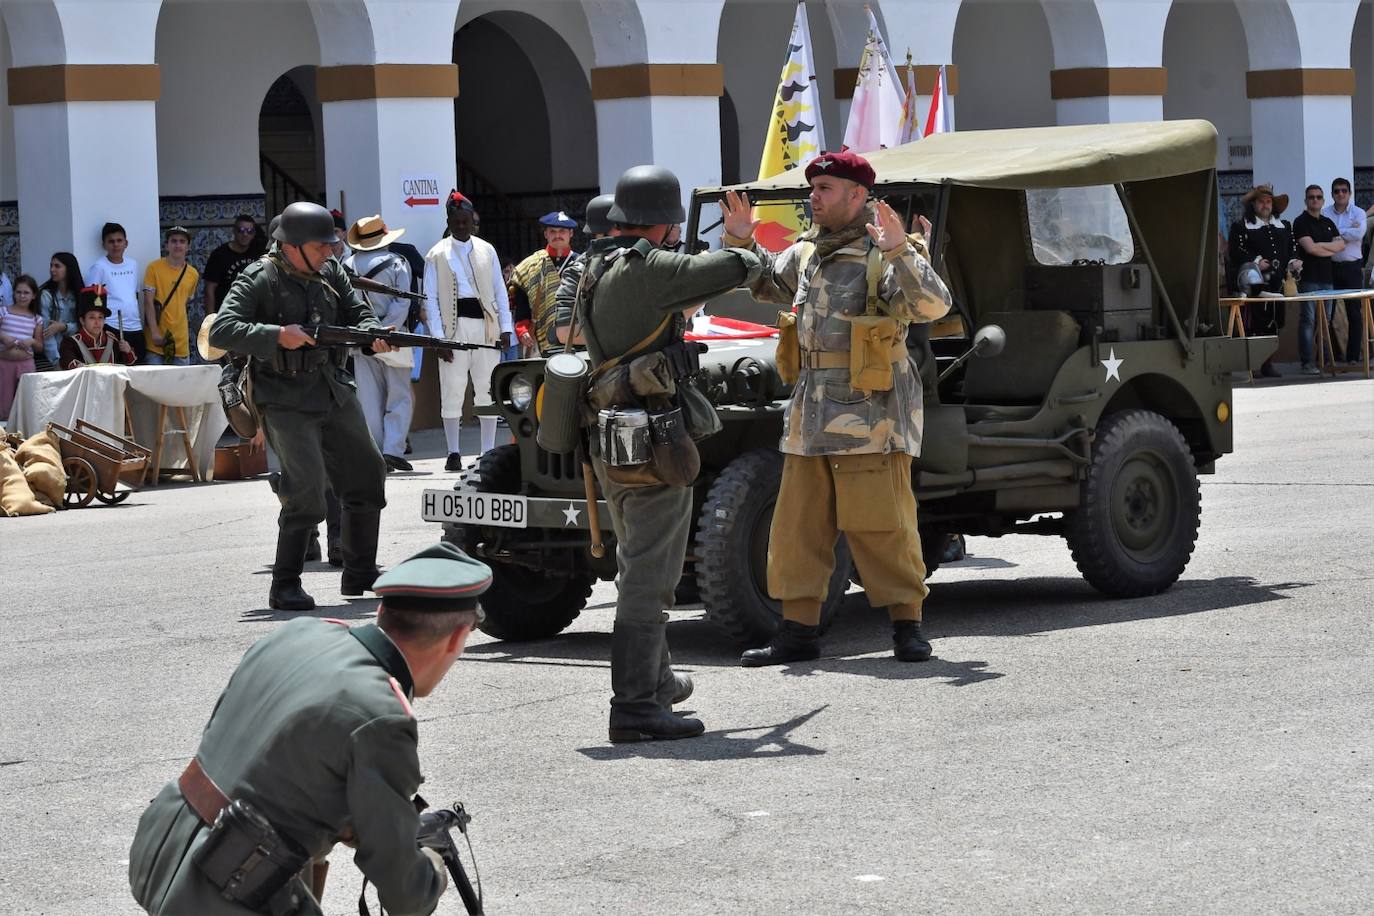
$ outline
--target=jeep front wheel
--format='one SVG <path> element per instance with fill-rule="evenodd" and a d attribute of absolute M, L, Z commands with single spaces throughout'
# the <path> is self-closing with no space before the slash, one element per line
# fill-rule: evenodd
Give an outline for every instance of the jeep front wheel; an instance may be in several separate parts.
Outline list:
<path fill-rule="evenodd" d="M 452 526 L 448 532 L 469 554 L 482 559 L 492 568 L 492 586 L 479 599 L 486 618 L 478 628 L 495 638 L 512 641 L 527 641 L 548 638 L 558 634 L 577 618 L 589 598 L 595 578 L 589 574 L 568 576 L 555 575 L 481 556 L 476 551 L 478 544 L 493 534 L 492 530 L 468 526 Z M 507 443 L 480 456 L 472 481 L 475 489 L 483 492 L 518 493 L 520 481 L 520 453 L 517 445 Z"/>
<path fill-rule="evenodd" d="M 1179 430 L 1167 418 L 1148 410 L 1128 410 L 1107 415 L 1098 425 L 1088 479 L 1083 486 L 1081 507 L 1066 516 L 1065 536 L 1079 570 L 1090 585 L 1109 596 L 1123 599 L 1162 593 L 1180 577 L 1192 554 L 1200 522 L 1200 487 L 1191 451 Z"/>
<path fill-rule="evenodd" d="M 781 604 L 769 596 L 767 585 L 767 560 L 769 532 L 782 477 L 783 456 L 776 451 L 760 449 L 745 453 L 730 463 L 712 484 L 702 509 L 696 534 L 696 580 L 707 616 L 740 644 L 751 647 L 765 644 L 781 625 Z M 823 632 L 833 622 L 847 588 L 852 559 L 846 540 L 841 536 L 835 548 L 835 567 L 830 579 L 828 596 L 822 607 L 820 626 Z"/>

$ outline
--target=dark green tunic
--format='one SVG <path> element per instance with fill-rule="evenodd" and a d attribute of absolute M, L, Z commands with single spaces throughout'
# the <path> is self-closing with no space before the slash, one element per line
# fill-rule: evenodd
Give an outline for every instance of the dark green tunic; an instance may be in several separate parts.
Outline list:
<path fill-rule="evenodd" d="M 326 518 L 326 478 L 346 511 L 377 512 L 385 505 L 384 484 L 386 468 L 356 398 L 354 378 L 332 362 L 289 378 L 271 368 L 279 351 L 278 334 L 283 325 L 320 323 L 374 329 L 381 327 L 369 306 L 352 287 L 337 259 L 328 258 L 317 275 L 304 275 L 269 255 L 249 266 L 236 278 L 221 306 L 209 336 L 214 346 L 252 357 L 252 397 L 262 417 L 267 438 L 281 464 L 282 478 L 277 492 L 282 504 L 280 523 L 283 528 L 309 528 Z"/>
<path fill-rule="evenodd" d="M 371 625 L 355 628 L 312 618 L 290 622 L 251 647 L 226 686 L 206 727 L 197 754 L 205 771 L 231 799 L 246 799 L 276 827 L 313 856 L 325 855 L 346 827 L 357 836 L 356 864 L 373 883 L 388 914 L 427 914 L 433 910 L 442 891 L 441 878 L 415 845 L 418 819 L 411 801 L 421 782 L 415 721 L 407 704 L 414 685 L 403 655 L 378 627 Z M 167 784 L 141 817 L 130 853 L 129 875 L 134 896 L 152 913 L 212 916 L 250 912 L 223 900 L 190 860 L 208 832 L 173 782 Z"/>

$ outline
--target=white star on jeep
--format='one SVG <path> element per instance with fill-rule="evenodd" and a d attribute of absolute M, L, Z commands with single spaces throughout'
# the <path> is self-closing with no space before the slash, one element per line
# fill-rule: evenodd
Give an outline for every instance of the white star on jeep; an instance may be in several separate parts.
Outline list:
<path fill-rule="evenodd" d="M 565 517 L 565 526 L 573 526 L 578 524 L 581 510 L 575 508 L 571 501 L 567 508 L 562 511 Z"/>
<path fill-rule="evenodd" d="M 1114 378 L 1118 381 L 1121 381 L 1119 370 L 1125 359 L 1115 358 L 1114 348 L 1109 351 L 1109 358 L 1100 362 L 1106 369 L 1106 379 L 1103 381 L 1109 381 Z"/>

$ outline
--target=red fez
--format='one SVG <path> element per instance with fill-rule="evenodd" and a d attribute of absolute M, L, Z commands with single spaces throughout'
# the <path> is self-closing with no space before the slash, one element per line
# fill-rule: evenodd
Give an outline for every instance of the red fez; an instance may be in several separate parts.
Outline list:
<path fill-rule="evenodd" d="M 867 160 L 855 153 L 846 150 L 841 152 L 829 152 L 819 155 L 808 164 L 805 171 L 805 177 L 809 182 L 819 175 L 824 175 L 851 180 L 871 190 L 876 180 L 875 172 Z"/>
<path fill-rule="evenodd" d="M 471 201 L 460 192 L 454 189 L 450 194 L 447 203 L 447 208 L 469 211 L 473 211 L 474 207 Z"/>

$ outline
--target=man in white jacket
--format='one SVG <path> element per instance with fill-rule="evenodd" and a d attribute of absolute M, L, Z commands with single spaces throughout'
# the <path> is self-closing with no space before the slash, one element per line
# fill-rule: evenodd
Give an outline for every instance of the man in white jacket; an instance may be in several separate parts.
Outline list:
<path fill-rule="evenodd" d="M 425 257 L 426 324 L 435 336 L 468 343 L 509 347 L 513 338 L 513 324 L 497 253 L 491 244 L 471 234 L 474 226 L 474 205 L 460 193 L 454 190 L 446 203 L 449 236 L 437 242 Z M 470 377 L 474 388 L 474 406 L 479 408 L 492 405 L 491 375 L 501 356 L 496 348 L 454 351 L 438 350 L 442 417 L 449 454 L 446 471 L 462 470 L 459 436 L 463 406 Z M 497 416 L 481 416 L 481 453 L 494 448 Z"/>
<path fill-rule="evenodd" d="M 354 359 L 358 395 L 369 429 L 381 452 L 388 471 L 409 471 L 414 469 L 403 457 L 413 413 L 413 397 L 411 383 L 413 352 L 408 347 L 384 353 L 359 352 Z M 379 214 L 358 220 L 347 232 L 347 244 L 354 252 L 343 261 L 346 270 L 399 290 L 409 290 L 411 277 L 409 263 L 400 255 L 388 251 L 386 247 L 403 235 L 404 229 L 390 230 Z M 408 299 L 367 292 L 364 297 L 368 300 L 378 321 L 399 331 L 405 331 L 409 308 Z"/>

